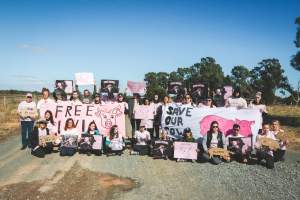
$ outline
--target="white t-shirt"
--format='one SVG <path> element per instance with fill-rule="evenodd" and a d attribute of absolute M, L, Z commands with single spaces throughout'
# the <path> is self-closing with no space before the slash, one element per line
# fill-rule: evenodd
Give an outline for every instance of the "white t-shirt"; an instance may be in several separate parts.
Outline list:
<path fill-rule="evenodd" d="M 70 129 L 65 130 L 63 129 L 61 133 L 61 135 L 76 135 L 80 136 L 81 135 L 79 131 L 75 128 Z"/>
<path fill-rule="evenodd" d="M 17 110 L 20 115 L 23 115 L 25 110 L 27 112 L 28 112 L 37 114 L 37 112 L 36 103 L 32 101 L 33 102 L 28 103 L 27 101 L 23 101 L 18 105 L 18 109 Z M 32 119 L 26 116 L 22 116 L 22 117 L 26 117 L 27 118 L 23 119 L 20 118 L 20 121 L 33 121 Z"/>
<path fill-rule="evenodd" d="M 247 108 L 247 104 L 246 100 L 240 97 L 238 98 L 228 98 L 227 100 L 226 107 L 232 107 L 243 108 Z"/>
<path fill-rule="evenodd" d="M 217 136 L 218 138 L 218 133 L 212 133 L 212 137 L 211 141 L 210 148 L 217 148 L 218 146 L 218 140 Z"/>
<path fill-rule="evenodd" d="M 147 142 L 150 141 L 151 137 L 150 138 L 150 133 L 146 130 L 142 131 L 144 132 L 136 131 L 135 133 L 135 137 L 137 140 L 137 145 L 147 145 Z"/>
<path fill-rule="evenodd" d="M 38 135 L 41 136 L 46 136 L 47 135 L 47 131 L 45 127 L 44 129 L 38 128 Z"/>
<path fill-rule="evenodd" d="M 250 105 L 249 103 L 249 108 L 261 110 L 259 111 L 263 112 L 267 113 L 266 106 L 267 105 L 262 104 L 256 105 L 251 103 Z"/>
<path fill-rule="evenodd" d="M 43 99 L 45 98 L 41 99 L 40 99 L 37 104 L 37 109 L 40 110 L 42 105 L 49 103 L 51 103 L 51 104 L 56 102 L 54 100 L 49 98 L 47 99 Z"/>

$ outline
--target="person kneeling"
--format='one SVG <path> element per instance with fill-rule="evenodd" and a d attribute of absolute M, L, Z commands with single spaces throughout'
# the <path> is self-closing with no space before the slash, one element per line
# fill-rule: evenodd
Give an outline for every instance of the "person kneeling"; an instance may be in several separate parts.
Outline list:
<path fill-rule="evenodd" d="M 31 149 L 31 154 L 37 157 L 41 158 L 45 157 L 45 154 L 48 154 L 52 152 L 53 148 L 52 142 L 46 142 L 46 141 L 41 139 L 41 137 L 49 135 L 49 130 L 47 127 L 47 121 L 43 120 L 41 120 L 37 122 L 37 124 L 38 126 L 34 128 L 32 135 L 29 139 L 30 139 Z"/>
<path fill-rule="evenodd" d="M 136 142 L 133 146 L 133 151 L 130 152 L 131 155 L 137 155 L 135 154 L 144 155 L 149 155 L 149 144 L 151 140 L 150 134 L 145 128 L 145 124 L 141 123 L 139 130 L 135 132 L 135 138 Z"/>
<path fill-rule="evenodd" d="M 123 152 L 125 145 L 123 137 L 120 136 L 118 131 L 118 127 L 117 125 L 113 125 L 110 130 L 110 134 L 108 138 L 107 137 L 105 141 L 106 149 L 106 155 L 109 156 L 111 154 L 115 154 L 120 156 Z"/>
<path fill-rule="evenodd" d="M 203 138 L 202 144 L 204 152 L 203 152 L 202 156 L 204 159 L 205 160 L 217 165 L 223 162 L 222 158 L 221 158 L 218 156 L 213 156 L 208 154 L 208 150 L 211 148 L 222 148 L 226 150 L 227 148 L 224 134 L 220 131 L 219 126 L 217 121 L 213 121 L 210 126 L 210 130 L 207 133 Z"/>

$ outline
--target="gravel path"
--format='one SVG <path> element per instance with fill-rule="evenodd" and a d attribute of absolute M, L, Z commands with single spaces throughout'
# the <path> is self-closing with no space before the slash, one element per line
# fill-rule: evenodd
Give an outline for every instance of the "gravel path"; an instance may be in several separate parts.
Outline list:
<path fill-rule="evenodd" d="M 19 137 L 13 137 L 0 145 L 0 187 L 10 184 L 24 182 L 28 182 L 50 178 L 59 170 L 65 172 L 71 169 L 77 161 L 82 168 L 97 172 L 110 173 L 120 176 L 132 178 L 138 182 L 140 186 L 128 192 L 119 193 L 114 196 L 115 199 L 213 199 L 300 199 L 300 152 L 288 152 L 286 161 L 283 163 L 275 163 L 275 170 L 268 170 L 262 166 L 239 164 L 235 162 L 223 164 L 216 166 L 206 163 L 192 163 L 188 162 L 178 163 L 173 161 L 157 160 L 144 156 L 129 156 L 127 151 L 123 156 L 113 156 L 109 157 L 103 156 L 88 156 L 76 154 L 74 157 L 61 157 L 56 153 L 47 156 L 43 159 L 39 159 L 31 156 L 29 150 L 19 151 Z"/>

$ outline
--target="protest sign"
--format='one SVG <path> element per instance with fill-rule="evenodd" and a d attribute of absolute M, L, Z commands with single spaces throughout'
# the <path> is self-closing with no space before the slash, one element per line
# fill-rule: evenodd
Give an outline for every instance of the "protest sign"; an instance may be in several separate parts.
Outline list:
<path fill-rule="evenodd" d="M 169 82 L 168 87 L 168 94 L 173 94 L 175 95 L 183 93 L 182 82 Z"/>
<path fill-rule="evenodd" d="M 145 93 L 146 85 L 144 81 L 138 82 L 131 81 L 127 81 L 127 86 L 128 92 L 131 92 L 132 94 L 136 93 L 140 94 L 144 94 Z"/>
<path fill-rule="evenodd" d="M 26 106 L 22 106 L 24 107 L 20 107 L 19 110 L 21 116 L 25 118 L 29 117 L 34 118 L 36 117 L 38 113 L 37 114 L 37 109 L 35 108 L 30 107 Z"/>
<path fill-rule="evenodd" d="M 45 135 L 43 136 L 39 136 L 39 144 L 48 143 L 57 143 L 58 139 L 59 141 L 59 136 L 53 135 Z"/>
<path fill-rule="evenodd" d="M 210 157 L 210 158 L 214 156 L 219 156 L 224 159 L 226 160 L 230 160 L 230 152 L 227 150 L 223 148 L 210 148 L 208 151 L 208 153 Z"/>
<path fill-rule="evenodd" d="M 59 134 L 64 126 L 67 119 L 72 118 L 76 124 L 76 128 L 84 132 L 86 131 L 90 122 L 94 121 L 96 124 L 101 134 L 108 135 L 111 127 L 114 125 L 118 125 L 119 134 L 122 136 L 125 136 L 125 125 L 124 104 L 111 102 L 102 105 L 86 104 L 74 104 L 71 102 L 61 102 L 59 103 L 54 103 L 44 104 L 40 109 L 41 116 L 43 116 L 46 110 L 51 111 L 53 115 L 55 124 L 55 128 Z"/>
<path fill-rule="evenodd" d="M 207 132 L 210 128 L 211 122 L 216 121 L 219 123 L 220 130 L 227 135 L 232 131 L 233 124 L 240 124 L 240 132 L 244 137 L 250 136 L 255 137 L 259 131 L 262 120 L 261 112 L 259 110 L 247 109 L 225 108 L 211 108 L 209 109 L 193 107 L 186 105 L 171 104 L 163 113 L 161 123 L 163 128 L 168 126 L 170 135 L 182 136 L 183 132 L 183 129 L 188 127 L 192 130 L 194 138 L 203 137 Z"/>
<path fill-rule="evenodd" d="M 55 84 L 55 88 L 57 89 L 61 89 L 62 90 L 67 94 L 72 94 L 73 90 L 73 81 L 71 80 L 56 80 Z"/>
<path fill-rule="evenodd" d="M 118 93 L 119 91 L 118 87 L 119 85 L 119 80 L 101 80 L 101 92 L 104 93 L 108 93 L 106 94 L 113 93 Z"/>
<path fill-rule="evenodd" d="M 185 142 L 174 142 L 174 158 L 190 159 L 195 160 L 197 159 L 197 143 Z"/>
<path fill-rule="evenodd" d="M 92 148 L 96 150 L 101 150 L 102 149 L 103 137 L 102 135 L 93 135 L 94 139 L 94 144 L 93 142 Z"/>
<path fill-rule="evenodd" d="M 233 89 L 232 86 L 224 86 L 225 93 L 224 96 L 225 101 L 226 100 L 230 97 L 232 96 Z"/>
<path fill-rule="evenodd" d="M 155 140 L 153 144 L 153 146 L 151 150 L 151 155 L 152 153 L 153 157 L 157 158 L 161 158 L 165 156 L 166 157 L 170 155 L 171 149 L 170 141 L 162 140 Z"/>
<path fill-rule="evenodd" d="M 155 112 L 154 108 L 155 108 L 153 104 L 149 105 L 135 105 L 135 119 L 153 119 L 154 117 L 154 112 Z"/>
<path fill-rule="evenodd" d="M 62 146 L 72 148 L 77 148 L 78 143 L 77 138 L 78 140 L 78 136 L 77 135 L 73 135 L 69 134 L 70 135 L 62 135 Z"/>
<path fill-rule="evenodd" d="M 93 73 L 75 73 L 75 78 L 77 86 L 78 85 L 93 85 L 94 83 L 94 77 Z"/>
<path fill-rule="evenodd" d="M 264 146 L 267 147 L 272 150 L 276 150 L 279 149 L 279 143 L 278 141 L 271 138 L 264 137 L 261 137 L 260 136 L 259 141 L 263 147 Z"/>

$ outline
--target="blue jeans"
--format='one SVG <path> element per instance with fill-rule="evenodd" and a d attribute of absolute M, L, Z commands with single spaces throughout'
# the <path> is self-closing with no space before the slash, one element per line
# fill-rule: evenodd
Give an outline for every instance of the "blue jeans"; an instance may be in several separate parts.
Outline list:
<path fill-rule="evenodd" d="M 22 142 L 22 146 L 25 147 L 29 146 L 29 142 L 28 141 L 32 134 L 34 123 L 34 121 L 21 121 L 21 134 Z"/>

